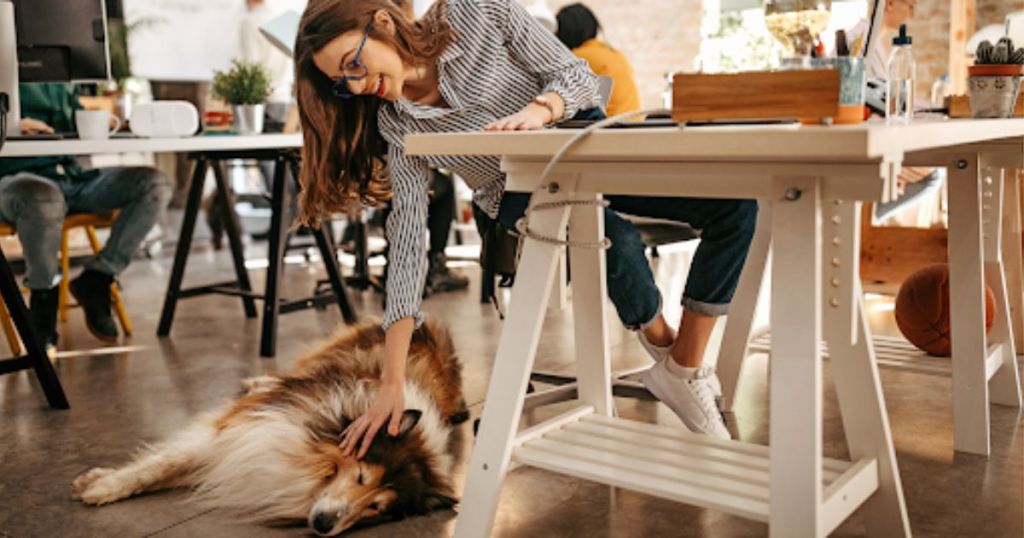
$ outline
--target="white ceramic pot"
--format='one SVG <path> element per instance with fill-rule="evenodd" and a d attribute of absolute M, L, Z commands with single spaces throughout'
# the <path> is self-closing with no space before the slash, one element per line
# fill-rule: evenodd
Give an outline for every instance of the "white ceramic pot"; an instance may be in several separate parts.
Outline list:
<path fill-rule="evenodd" d="M 258 104 L 254 105 L 233 105 L 234 119 L 233 126 L 236 134 L 245 135 L 259 134 L 263 132 L 264 116 L 265 104 Z"/>
<path fill-rule="evenodd" d="M 971 76 L 969 80 L 969 92 L 972 114 L 974 118 L 1009 118 L 1013 116 L 1014 107 L 1021 83 L 1021 76 Z"/>

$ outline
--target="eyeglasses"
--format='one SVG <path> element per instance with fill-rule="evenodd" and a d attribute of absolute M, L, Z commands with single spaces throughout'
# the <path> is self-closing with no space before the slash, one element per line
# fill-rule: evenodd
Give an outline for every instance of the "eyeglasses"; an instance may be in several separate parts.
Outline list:
<path fill-rule="evenodd" d="M 360 56 L 368 38 L 369 32 L 372 26 L 372 18 L 367 25 L 364 34 L 354 57 L 342 66 L 342 76 L 334 80 L 332 87 L 332 92 L 336 97 L 347 100 L 354 96 L 348 85 L 349 81 L 356 81 L 364 79 L 368 73 L 368 69 L 366 65 L 360 61 Z"/>

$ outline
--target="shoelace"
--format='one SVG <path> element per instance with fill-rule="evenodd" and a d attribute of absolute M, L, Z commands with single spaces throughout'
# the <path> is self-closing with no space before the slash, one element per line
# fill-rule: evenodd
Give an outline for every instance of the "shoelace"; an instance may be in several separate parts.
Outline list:
<path fill-rule="evenodd" d="M 712 380 L 715 380 L 715 367 L 708 365 L 701 367 L 697 372 L 697 378 L 706 379 L 706 383 L 716 398 L 722 397 L 721 386 L 719 383 L 712 383 Z"/>
<path fill-rule="evenodd" d="M 716 395 L 710 384 L 709 374 L 713 374 L 713 368 L 707 367 L 701 367 L 692 381 L 691 386 L 701 408 L 706 417 L 714 417 L 719 416 L 719 412 L 716 402 Z"/>

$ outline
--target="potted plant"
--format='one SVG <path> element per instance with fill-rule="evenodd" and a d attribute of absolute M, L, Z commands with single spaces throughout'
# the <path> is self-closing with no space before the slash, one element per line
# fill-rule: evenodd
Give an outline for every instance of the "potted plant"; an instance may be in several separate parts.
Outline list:
<path fill-rule="evenodd" d="M 976 52 L 975 65 L 969 67 L 969 92 L 972 115 L 976 118 L 1007 118 L 1012 117 L 1021 82 L 1022 68 L 1024 68 L 1024 48 L 1014 48 L 1011 38 L 1003 37 L 994 45 L 988 41 L 981 41 Z"/>
<path fill-rule="evenodd" d="M 260 134 L 263 130 L 264 106 L 271 92 L 270 76 L 265 67 L 258 63 L 235 59 L 232 63 L 233 68 L 227 72 L 215 72 L 212 91 L 214 96 L 223 100 L 232 106 L 234 115 L 234 129 L 237 134 Z"/>

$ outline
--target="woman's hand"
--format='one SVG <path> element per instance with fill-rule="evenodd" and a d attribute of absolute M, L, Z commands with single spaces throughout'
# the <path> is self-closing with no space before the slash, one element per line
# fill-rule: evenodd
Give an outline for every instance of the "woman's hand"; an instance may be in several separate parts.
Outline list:
<path fill-rule="evenodd" d="M 551 113 L 544 107 L 531 104 L 520 111 L 514 114 L 497 120 L 484 126 L 484 131 L 503 131 L 526 130 L 535 130 L 543 128 L 546 123 L 550 120 Z"/>
<path fill-rule="evenodd" d="M 396 381 L 383 381 L 374 402 L 366 412 L 348 426 L 342 435 L 340 445 L 343 455 L 350 456 L 355 452 L 357 460 L 364 457 L 381 427 L 387 424 L 389 435 L 397 435 L 404 410 L 405 403 L 404 392 L 404 380 Z"/>
<path fill-rule="evenodd" d="M 25 134 L 50 134 L 54 133 L 54 129 L 44 122 L 30 118 L 22 118 L 19 123 L 20 131 Z"/>

